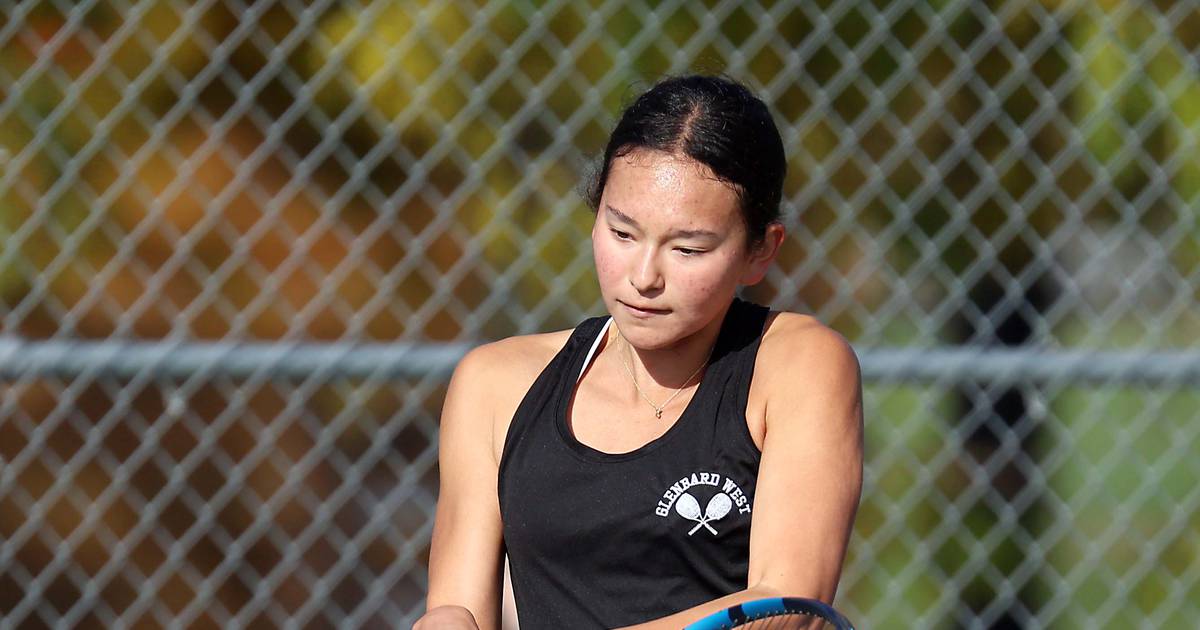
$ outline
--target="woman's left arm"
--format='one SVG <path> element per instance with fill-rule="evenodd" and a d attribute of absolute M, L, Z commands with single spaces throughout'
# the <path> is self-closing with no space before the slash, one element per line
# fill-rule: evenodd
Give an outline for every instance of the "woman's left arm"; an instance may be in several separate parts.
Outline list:
<path fill-rule="evenodd" d="M 677 628 L 731 605 L 763 597 L 796 596 L 833 601 L 861 492 L 863 452 L 863 421 L 860 367 L 851 347 L 840 335 L 808 317 L 784 313 L 777 317 L 764 337 L 757 361 L 755 388 L 765 392 L 765 430 L 760 467 L 754 498 L 747 589 L 629 629 Z"/>

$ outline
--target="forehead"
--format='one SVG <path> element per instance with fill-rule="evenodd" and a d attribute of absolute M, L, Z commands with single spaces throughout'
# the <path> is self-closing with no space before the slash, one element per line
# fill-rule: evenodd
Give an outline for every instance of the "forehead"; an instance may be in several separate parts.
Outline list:
<path fill-rule="evenodd" d="M 634 151 L 626 155 L 615 157 L 612 161 L 602 197 L 602 205 L 610 205 L 638 221 L 652 220 L 691 224 L 702 223 L 718 227 L 741 224 L 740 201 L 732 186 L 718 179 L 708 167 L 692 159 L 656 151 Z"/>

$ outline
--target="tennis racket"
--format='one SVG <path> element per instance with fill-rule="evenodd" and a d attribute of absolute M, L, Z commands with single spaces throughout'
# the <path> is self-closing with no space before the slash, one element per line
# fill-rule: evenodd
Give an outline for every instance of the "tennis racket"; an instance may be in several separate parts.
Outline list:
<path fill-rule="evenodd" d="M 789 597 L 759 599 L 736 605 L 703 618 L 687 626 L 684 630 L 719 630 L 737 628 L 748 630 L 759 630 L 791 628 L 845 630 L 853 630 L 852 624 L 832 606 L 813 599 Z"/>

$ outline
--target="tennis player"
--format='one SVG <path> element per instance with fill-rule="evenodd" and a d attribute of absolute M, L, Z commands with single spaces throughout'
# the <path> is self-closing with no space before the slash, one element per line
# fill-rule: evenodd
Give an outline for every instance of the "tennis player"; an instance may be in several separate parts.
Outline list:
<path fill-rule="evenodd" d="M 588 319 L 572 330 L 511 338 L 482 346 L 465 356 L 451 379 L 442 418 L 440 457 L 441 488 L 432 543 L 427 611 L 417 629 L 496 629 L 500 619 L 502 566 L 507 554 L 521 629 L 676 628 L 735 603 L 783 594 L 833 601 L 860 494 L 862 473 L 861 384 L 856 356 L 843 338 L 810 316 L 770 310 L 736 298 L 738 288 L 762 280 L 786 235 L 777 218 L 786 166 L 781 138 L 765 105 L 745 88 L 724 78 L 690 76 L 663 80 L 622 113 L 588 197 L 596 212 L 591 238 L 597 274 L 608 316 Z"/>

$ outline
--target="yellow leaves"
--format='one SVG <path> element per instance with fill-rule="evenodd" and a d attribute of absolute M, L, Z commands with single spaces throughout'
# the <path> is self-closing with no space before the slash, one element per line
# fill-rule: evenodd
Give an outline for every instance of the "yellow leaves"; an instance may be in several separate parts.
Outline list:
<path fill-rule="evenodd" d="M 461 112 L 468 102 L 467 96 L 455 83 L 456 75 L 479 60 L 453 49 L 471 25 L 468 17 L 458 7 L 425 1 L 418 2 L 377 3 L 364 10 L 340 8 L 323 22 L 320 31 L 326 41 L 315 46 L 310 60 L 314 72 L 338 63 L 348 70 L 339 92 L 326 93 L 322 105 L 334 112 L 355 97 L 366 99 L 375 110 L 390 121 L 402 117 L 411 119 L 423 113 L 435 113 L 440 122 L 449 121 Z M 432 143 L 438 130 L 434 125 L 421 129 L 424 141 Z"/>

